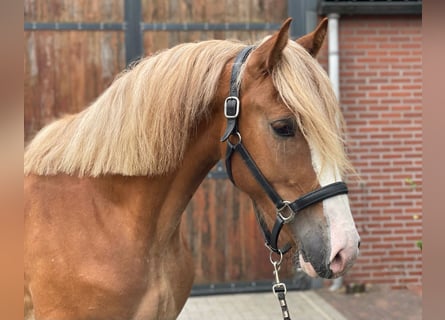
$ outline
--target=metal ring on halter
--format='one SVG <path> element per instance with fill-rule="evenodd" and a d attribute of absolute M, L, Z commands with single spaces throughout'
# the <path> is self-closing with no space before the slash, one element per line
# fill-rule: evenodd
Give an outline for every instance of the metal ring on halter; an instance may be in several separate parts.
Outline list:
<path fill-rule="evenodd" d="M 294 218 L 296 213 L 295 212 L 289 205 L 291 204 L 291 202 L 284 199 L 283 204 L 284 202 L 283 206 L 277 209 L 277 215 L 282 219 L 284 224 L 291 222 Z M 285 216 L 284 217 L 282 213 L 286 208 L 290 211 L 290 215 L 286 217 Z"/>
<path fill-rule="evenodd" d="M 231 134 L 227 140 L 227 142 L 232 146 L 230 147 L 235 147 L 240 144 L 242 140 L 241 135 L 237 130 L 236 132 Z M 234 135 L 236 135 L 238 137 L 238 141 L 235 143 L 233 143 L 230 141 L 230 137 Z"/>
<path fill-rule="evenodd" d="M 269 256 L 271 264 L 275 266 L 275 265 L 278 266 L 281 264 L 283 258 L 283 254 L 280 249 L 278 252 L 273 252 L 275 251 L 270 250 L 270 258 Z M 275 261 L 273 260 L 272 256 L 274 253 L 279 254 L 279 260 Z"/>

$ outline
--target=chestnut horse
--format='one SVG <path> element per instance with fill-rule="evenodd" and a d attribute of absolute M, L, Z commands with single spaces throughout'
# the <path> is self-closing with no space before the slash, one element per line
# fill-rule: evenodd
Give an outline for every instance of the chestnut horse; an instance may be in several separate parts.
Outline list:
<path fill-rule="evenodd" d="M 180 232 L 181 215 L 192 196 L 211 168 L 225 155 L 228 144 L 232 149 L 227 162 L 233 182 L 254 201 L 272 251 L 283 253 L 276 245 L 279 232 L 290 242 L 296 265 L 311 276 L 333 278 L 343 275 L 353 264 L 358 254 L 359 238 L 351 213 L 342 177 L 350 167 L 344 149 L 341 113 L 328 77 L 314 58 L 324 41 L 327 26 L 326 19 L 311 33 L 295 41 L 288 39 L 289 18 L 277 33 L 262 40 L 251 51 L 243 42 L 215 40 L 179 45 L 142 60 L 120 75 L 98 99 L 82 112 L 57 120 L 40 131 L 28 146 L 25 155 L 25 236 L 24 240 L 25 319 L 174 319 L 179 314 L 190 292 L 194 276 L 192 257 Z M 271 193 L 280 198 L 293 199 L 304 196 L 305 204 L 287 217 L 271 198 Z M 312 201 L 313 192 L 333 185 L 341 191 Z M 294 210 L 301 203 L 281 201 L 288 212 Z M 233 87 L 240 96 L 226 99 Z M 267 231 L 274 221 L 281 221 L 271 233 Z"/>

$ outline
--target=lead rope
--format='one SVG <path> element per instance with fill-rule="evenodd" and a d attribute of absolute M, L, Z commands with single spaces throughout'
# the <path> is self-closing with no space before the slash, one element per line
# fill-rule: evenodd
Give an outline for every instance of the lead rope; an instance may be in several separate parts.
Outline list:
<path fill-rule="evenodd" d="M 285 283 L 280 281 L 278 272 L 279 272 L 281 261 L 282 263 L 283 253 L 279 250 L 279 260 L 274 260 L 273 257 L 274 251 L 270 250 L 270 261 L 274 269 L 273 273 L 275 277 L 275 282 L 272 287 L 272 291 L 277 298 L 280 305 L 283 317 L 284 320 L 291 320 L 287 304 L 285 297 L 287 290 Z"/>

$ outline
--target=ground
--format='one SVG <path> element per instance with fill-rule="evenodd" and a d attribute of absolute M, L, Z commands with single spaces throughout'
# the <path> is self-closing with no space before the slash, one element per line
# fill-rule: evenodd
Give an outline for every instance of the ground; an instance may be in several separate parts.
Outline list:
<path fill-rule="evenodd" d="M 421 293 L 409 289 L 392 290 L 382 286 L 366 286 L 365 293 L 346 294 L 345 289 L 333 292 L 326 288 L 308 290 L 288 291 L 286 298 L 289 308 L 291 319 L 320 320 L 422 320 L 422 300 Z M 262 293 L 235 294 L 191 297 L 187 302 L 178 320 L 185 320 L 200 319 L 227 320 L 256 319 L 254 320 L 282 319 L 281 311 L 277 300 L 271 292 Z"/>

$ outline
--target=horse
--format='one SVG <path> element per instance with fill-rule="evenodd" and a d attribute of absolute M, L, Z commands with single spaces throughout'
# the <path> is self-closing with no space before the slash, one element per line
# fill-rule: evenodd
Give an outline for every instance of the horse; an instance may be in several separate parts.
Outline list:
<path fill-rule="evenodd" d="M 26 147 L 24 159 L 24 297 L 25 319 L 88 319 L 176 319 L 191 292 L 194 276 L 192 256 L 180 231 L 182 213 L 196 190 L 213 166 L 222 159 L 226 159 L 227 170 L 235 186 L 251 198 L 271 252 L 280 255 L 290 251 L 297 267 L 310 276 L 332 279 L 344 275 L 358 257 L 360 239 L 353 220 L 343 177 L 352 167 L 345 150 L 344 121 L 328 77 L 315 58 L 325 38 L 327 27 L 326 18 L 311 32 L 295 40 L 289 39 L 288 30 L 292 19 L 287 19 L 278 31 L 250 46 L 237 40 L 213 40 L 181 44 L 142 59 L 119 74 L 109 87 L 92 103 L 79 113 L 62 117 L 43 128 Z"/>

